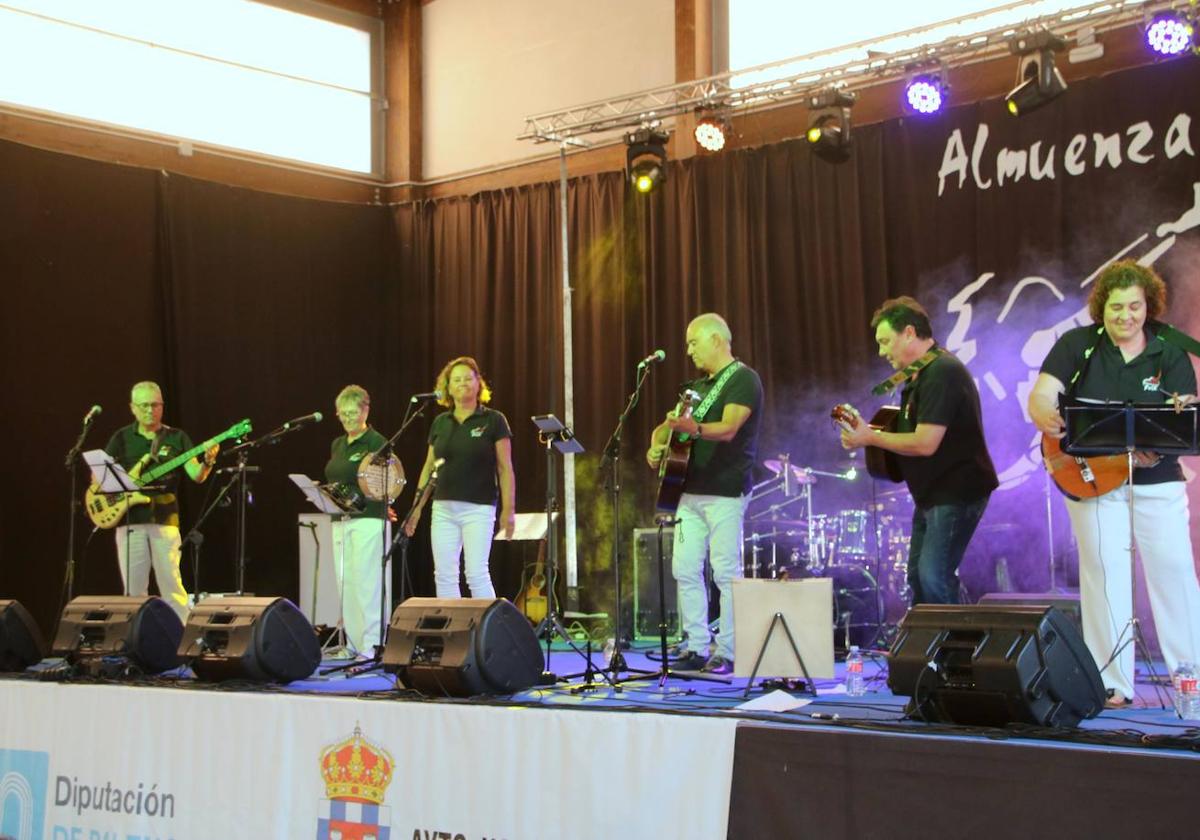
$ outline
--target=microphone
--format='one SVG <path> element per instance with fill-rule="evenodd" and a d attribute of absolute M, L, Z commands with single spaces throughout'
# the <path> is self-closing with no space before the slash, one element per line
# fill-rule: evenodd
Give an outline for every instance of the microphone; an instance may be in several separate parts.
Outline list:
<path fill-rule="evenodd" d="M 311 423 L 322 422 L 323 416 L 321 412 L 313 412 L 313 413 L 296 418 L 282 425 L 281 429 L 285 431 L 298 428 L 304 425 Z"/>
<path fill-rule="evenodd" d="M 431 392 L 415 394 L 411 397 L 410 402 L 415 403 L 428 400 L 440 401 L 443 397 L 443 392 L 440 390 L 435 390 Z"/>
<path fill-rule="evenodd" d="M 91 407 L 83 419 L 83 425 L 89 425 L 95 418 L 97 416 L 102 413 L 102 407 L 98 404 Z"/>
<path fill-rule="evenodd" d="M 666 356 L 665 351 L 661 349 L 657 349 L 651 354 L 639 362 L 637 366 L 639 370 L 651 364 L 659 363 L 665 360 Z"/>

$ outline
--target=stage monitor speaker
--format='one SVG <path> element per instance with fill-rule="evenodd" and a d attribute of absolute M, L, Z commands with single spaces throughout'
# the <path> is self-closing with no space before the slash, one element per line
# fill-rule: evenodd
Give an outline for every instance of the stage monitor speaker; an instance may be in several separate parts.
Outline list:
<path fill-rule="evenodd" d="M 1002 727 L 1012 722 L 1057 727 L 1076 727 L 1081 719 L 1095 717 L 1104 707 L 1105 691 L 1097 668 L 1075 625 L 1058 609 L 1046 606 L 975 606 L 919 605 L 907 612 L 890 652 L 888 684 L 894 694 L 911 697 L 908 714 L 928 720 L 972 725 Z"/>
<path fill-rule="evenodd" d="M 51 652 L 75 665 L 99 666 L 102 659 L 110 657 L 123 657 L 146 674 L 157 674 L 177 667 L 179 663 L 176 652 L 183 630 L 181 619 L 166 602 L 157 596 L 80 596 L 69 602 L 64 610 Z"/>
<path fill-rule="evenodd" d="M 44 638 L 29 612 L 17 600 L 0 600 L 0 672 L 13 672 L 22 671 L 31 666 L 38 663 L 48 655 Z"/>
<path fill-rule="evenodd" d="M 213 681 L 240 679 L 261 682 L 289 682 L 310 676 L 320 664 L 321 652 L 313 626 L 293 602 L 281 597 L 222 596 L 204 599 L 192 610 L 178 647 L 178 658 L 189 663 L 198 680 Z"/>
<path fill-rule="evenodd" d="M 543 671 L 543 659 L 536 635 L 528 620 L 509 602 L 503 599 L 460 599 L 410 598 L 398 606 L 392 616 L 383 661 L 385 670 L 396 674 L 405 686 L 431 696 L 472 696 L 488 694 L 511 694 L 537 684 Z"/>

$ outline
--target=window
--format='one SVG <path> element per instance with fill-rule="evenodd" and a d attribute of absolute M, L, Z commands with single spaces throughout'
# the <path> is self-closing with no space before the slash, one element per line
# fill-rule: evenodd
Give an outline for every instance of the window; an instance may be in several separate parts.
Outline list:
<path fill-rule="evenodd" d="M 0 103 L 189 140 L 357 172 L 376 173 L 382 171 L 380 92 L 382 81 L 382 27 L 379 21 L 305 0 L 289 0 L 274 4 L 237 0 L 4 0 L 0 5 Z"/>
<path fill-rule="evenodd" d="M 740 74 L 733 83 L 743 85 L 831 68 L 867 58 L 868 47 L 842 48 L 868 40 L 872 51 L 891 52 L 937 42 L 949 37 L 986 31 L 1082 5 L 1082 1 L 1045 0 L 999 6 L 996 0 L 924 0 L 918 3 L 899 3 L 894 0 L 853 0 L 841 7 L 830 3 L 825 10 L 813 3 L 798 3 L 793 0 L 729 0 L 729 60 L 732 71 L 801 56 L 806 58 L 752 74 Z M 919 28 L 923 31 L 909 35 L 895 35 Z"/>

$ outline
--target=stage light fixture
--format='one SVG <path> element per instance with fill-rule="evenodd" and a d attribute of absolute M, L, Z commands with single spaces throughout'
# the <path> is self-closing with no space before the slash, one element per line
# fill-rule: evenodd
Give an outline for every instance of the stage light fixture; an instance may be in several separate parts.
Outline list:
<path fill-rule="evenodd" d="M 1018 85 L 1006 95 L 1006 106 L 1013 116 L 1022 116 L 1047 104 L 1067 90 L 1067 85 L 1060 72 L 1055 65 L 1054 53 L 1065 48 L 1065 40 L 1049 32 L 1041 31 L 1016 36 L 1009 43 L 1010 51 L 1020 57 L 1018 68 Z"/>
<path fill-rule="evenodd" d="M 1177 11 L 1166 11 L 1154 15 L 1148 22 L 1145 35 L 1148 46 L 1157 53 L 1166 56 L 1178 55 L 1190 49 L 1200 49 L 1194 42 L 1195 25 L 1185 14 Z"/>
<path fill-rule="evenodd" d="M 849 157 L 852 138 L 851 108 L 856 100 L 855 94 L 830 88 L 809 98 L 809 126 L 806 137 L 814 153 L 822 159 L 832 163 L 845 162 Z"/>
<path fill-rule="evenodd" d="M 627 173 L 632 186 L 639 194 L 647 194 L 658 188 L 666 179 L 666 156 L 665 145 L 669 138 L 668 134 L 655 128 L 646 127 L 625 135 L 625 142 L 627 146 Z"/>
<path fill-rule="evenodd" d="M 703 118 L 698 121 L 694 130 L 694 137 L 697 143 L 708 152 L 718 152 L 725 147 L 729 124 L 727 120 L 711 115 Z"/>
<path fill-rule="evenodd" d="M 949 89 L 944 69 L 940 67 L 932 69 L 915 69 L 908 74 L 904 91 L 905 105 L 910 112 L 928 115 L 940 111 L 948 98 Z"/>

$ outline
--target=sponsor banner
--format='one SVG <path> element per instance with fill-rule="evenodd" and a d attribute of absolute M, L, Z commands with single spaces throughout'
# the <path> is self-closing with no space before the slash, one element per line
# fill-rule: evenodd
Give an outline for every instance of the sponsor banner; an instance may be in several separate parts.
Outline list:
<path fill-rule="evenodd" d="M 725 837 L 736 721 L 675 715 L 362 699 L 342 697 L 0 681 L 0 836 L 32 840 L 103 840 L 261 837 L 402 840 L 650 836 Z"/>

